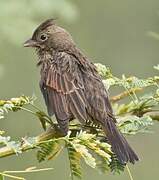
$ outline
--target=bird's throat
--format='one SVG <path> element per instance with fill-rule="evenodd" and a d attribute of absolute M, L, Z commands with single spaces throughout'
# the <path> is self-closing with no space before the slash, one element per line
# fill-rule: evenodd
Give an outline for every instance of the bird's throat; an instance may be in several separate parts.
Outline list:
<path fill-rule="evenodd" d="M 46 51 L 42 49 L 38 48 L 36 48 L 36 53 L 38 57 L 38 61 L 37 66 L 43 65 L 42 64 L 47 62 L 48 63 L 50 61 L 52 61 L 52 57 L 53 57 L 51 52 L 50 51 Z"/>

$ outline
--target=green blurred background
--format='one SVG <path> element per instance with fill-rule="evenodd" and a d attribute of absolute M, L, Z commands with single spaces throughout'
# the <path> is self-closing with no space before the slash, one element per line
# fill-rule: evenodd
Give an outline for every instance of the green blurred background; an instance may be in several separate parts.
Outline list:
<path fill-rule="evenodd" d="M 140 77 L 147 77 L 154 74 L 153 65 L 159 64 L 159 41 L 152 37 L 159 37 L 154 32 L 159 31 L 159 1 L 157 0 L 102 0 L 97 1 L 87 0 L 83 1 L 79 0 L 74 1 L 62 0 L 0 0 L 0 80 L 0 99 L 4 99 L 19 96 L 23 94 L 31 96 L 35 94 L 37 98 L 36 103 L 39 107 L 45 109 L 44 103 L 38 87 L 39 75 L 39 71 L 36 67 L 37 58 L 33 50 L 29 49 L 23 48 L 23 42 L 30 37 L 33 31 L 39 23 L 48 18 L 58 18 L 57 23 L 66 28 L 71 33 L 79 47 L 83 50 L 83 52 L 91 58 L 93 62 L 100 62 L 110 67 L 116 75 L 126 74 L 127 75 L 136 75 Z M 153 133 L 136 135 L 135 137 L 128 137 L 129 141 L 139 154 L 141 161 L 134 166 L 130 166 L 133 175 L 135 180 L 143 179 L 146 180 L 159 178 L 159 145 L 158 140 L 159 126 L 156 122 L 152 129 Z M 54 167 L 53 171 L 31 174 L 26 176 L 28 180 L 43 179 L 65 180 L 69 179 L 69 165 L 65 151 L 59 157 L 52 161 L 46 162 L 39 164 L 36 159 L 34 151 L 25 153 L 18 157 L 14 156 L 6 158 L 0 159 L 0 171 L 5 170 L 19 170 L 24 169 L 30 166 L 45 167 Z M 16 140 L 19 137 L 38 135 L 42 130 L 38 120 L 31 115 L 24 112 L 9 113 L 6 119 L 1 120 L 0 129 L 5 131 Z M 84 180 L 90 179 L 94 180 L 98 179 L 102 180 L 106 179 L 113 180 L 125 180 L 129 179 L 126 171 L 120 175 L 111 175 L 113 174 L 104 175 L 100 174 L 96 171 L 84 166 Z"/>

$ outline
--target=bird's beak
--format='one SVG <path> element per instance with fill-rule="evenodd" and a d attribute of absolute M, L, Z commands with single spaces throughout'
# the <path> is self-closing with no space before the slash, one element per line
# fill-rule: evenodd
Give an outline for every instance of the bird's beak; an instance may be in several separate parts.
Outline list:
<path fill-rule="evenodd" d="M 24 47 L 36 47 L 37 46 L 37 42 L 34 40 L 30 39 L 28 40 L 24 43 Z"/>

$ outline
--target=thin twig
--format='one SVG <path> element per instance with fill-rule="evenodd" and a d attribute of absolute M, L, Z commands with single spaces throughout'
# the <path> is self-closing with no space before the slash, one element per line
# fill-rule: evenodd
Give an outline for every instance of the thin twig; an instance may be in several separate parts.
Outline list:
<path fill-rule="evenodd" d="M 37 143 L 43 142 L 50 139 L 50 140 L 54 140 L 51 138 L 57 138 L 61 137 L 61 133 L 57 127 L 57 124 L 53 124 L 55 125 L 53 126 L 43 133 L 41 134 L 36 137 L 37 141 Z M 13 155 L 15 154 L 15 151 L 11 148 L 6 146 L 1 148 L 0 149 L 0 158 L 1 158 Z M 147 112 L 144 114 L 142 115 L 148 115 L 154 120 L 158 120 L 159 122 L 159 111 L 153 111 L 152 109 L 152 112 Z M 36 146 L 30 146 L 26 143 L 25 145 L 25 142 L 22 146 L 21 150 L 22 152 L 25 151 L 32 149 L 36 148 L 34 147 Z M 75 131 L 77 132 L 81 130 L 80 125 L 77 124 L 77 125 L 70 125 L 70 129 L 71 131 Z M 94 127 L 86 125 L 86 128 L 91 129 L 89 128 L 94 129 Z M 99 132 L 99 133 L 103 131 L 99 129 L 98 128 Z M 76 128 L 74 127 L 76 126 Z"/>
<path fill-rule="evenodd" d="M 159 121 L 159 111 L 157 110 L 158 111 L 153 110 L 149 112 L 146 112 L 144 115 L 150 116 L 153 120 L 155 120 Z"/>
<path fill-rule="evenodd" d="M 22 180 L 26 180 L 27 179 L 17 176 L 15 176 L 3 173 L 0 173 L 0 175 L 14 179 Z"/>
<path fill-rule="evenodd" d="M 129 95 L 134 93 L 135 92 L 139 92 L 143 90 L 142 88 L 136 88 L 132 89 L 128 91 L 127 90 L 117 95 L 110 98 L 111 102 L 114 103 L 124 98 L 129 96 Z"/>
<path fill-rule="evenodd" d="M 36 115 L 36 113 L 29 109 L 23 107 L 19 107 L 20 109 L 30 113 L 34 115 Z"/>
<path fill-rule="evenodd" d="M 5 171 L 3 172 L 8 174 L 9 173 L 13 174 L 14 172 L 16 174 L 21 173 L 19 174 L 24 173 L 28 173 L 37 172 L 44 171 L 53 170 L 53 168 L 46 168 L 42 169 L 33 169 L 29 170 L 25 169 L 27 170 L 15 171 Z"/>
<path fill-rule="evenodd" d="M 70 175 L 71 179 L 72 180 L 74 180 L 74 177 L 72 173 L 72 166 L 70 157 L 69 152 L 68 145 L 67 147 L 68 156 L 69 160 L 70 167 L 70 171 L 71 177 Z M 66 141 L 66 143 L 67 143 L 67 142 Z"/>
<path fill-rule="evenodd" d="M 38 112 L 35 112 L 27 108 L 24 108 L 24 107 L 20 107 L 20 109 L 24 110 L 24 111 L 28 112 L 39 118 L 37 115 L 38 115 Z M 53 125 L 53 123 L 50 117 L 48 116 L 44 113 L 46 118 L 45 118 L 45 121 L 49 124 L 51 125 Z M 43 113 L 39 108 L 32 104 L 29 104 L 32 105 L 34 108 L 36 108 L 38 111 Z M 46 119 L 47 118 L 47 119 Z"/>
<path fill-rule="evenodd" d="M 53 128 L 50 128 L 45 132 L 41 134 L 36 137 L 37 141 L 37 144 L 44 141 L 52 138 L 55 137 L 59 136 L 60 133 L 56 129 L 52 127 Z M 0 148 L 0 158 L 1 158 L 9 156 L 16 154 L 14 150 L 15 149 L 13 149 L 10 147 L 5 146 L 5 147 Z M 21 151 L 23 152 L 28 150 L 36 148 L 34 147 L 36 146 L 31 146 L 27 143 L 23 143 L 25 144 L 22 144 Z"/>
<path fill-rule="evenodd" d="M 126 167 L 130 180 L 134 180 L 130 170 L 127 164 Z"/>
<path fill-rule="evenodd" d="M 36 110 L 41 111 L 41 109 L 33 104 L 34 103 L 30 103 L 30 105 L 36 109 Z"/>

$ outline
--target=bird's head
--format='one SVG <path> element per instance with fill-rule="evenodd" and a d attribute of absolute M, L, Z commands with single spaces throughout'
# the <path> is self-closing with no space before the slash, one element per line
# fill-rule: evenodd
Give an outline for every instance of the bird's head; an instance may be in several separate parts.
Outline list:
<path fill-rule="evenodd" d="M 74 43 L 70 34 L 64 29 L 60 27 L 55 24 L 55 20 L 53 19 L 48 19 L 39 25 L 34 32 L 31 38 L 24 43 L 24 47 L 31 47 L 40 49 L 45 50 L 53 49 L 62 50 L 68 49 L 70 46 L 74 45 Z"/>

